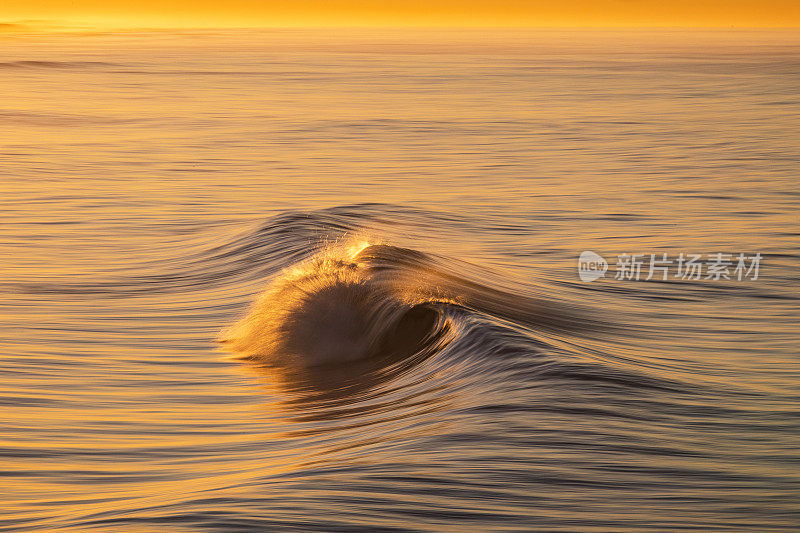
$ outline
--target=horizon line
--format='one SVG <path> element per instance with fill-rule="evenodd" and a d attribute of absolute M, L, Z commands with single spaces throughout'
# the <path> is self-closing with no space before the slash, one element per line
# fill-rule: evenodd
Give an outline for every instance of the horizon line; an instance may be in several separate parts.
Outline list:
<path fill-rule="evenodd" d="M 468 24 L 394 24 L 372 23 L 336 24 L 287 24 L 240 25 L 236 24 L 222 25 L 189 24 L 185 25 L 121 24 L 99 24 L 90 22 L 37 20 L 28 19 L 0 22 L 0 33 L 11 33 L 106 32 L 147 31 L 176 31 L 243 30 L 247 31 L 304 29 L 308 30 L 353 29 L 390 29 L 405 30 L 409 29 L 498 30 L 658 30 L 676 31 L 693 30 L 699 31 L 740 30 L 800 30 L 800 25 L 780 26 L 727 25 L 700 25 L 688 24 L 684 25 L 626 24 L 507 24 L 478 25 Z"/>

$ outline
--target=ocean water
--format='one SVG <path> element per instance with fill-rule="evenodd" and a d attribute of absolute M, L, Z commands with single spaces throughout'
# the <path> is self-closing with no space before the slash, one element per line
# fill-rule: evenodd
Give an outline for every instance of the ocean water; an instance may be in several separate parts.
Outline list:
<path fill-rule="evenodd" d="M 0 531 L 195 532 L 305 531 L 786 532 L 800 528 L 800 373 L 798 343 L 800 40 L 796 32 L 661 32 L 284 30 L 274 31 L 9 34 L 0 37 L 0 373 Z M 676 264 L 646 280 L 651 255 L 676 261 L 680 254 L 700 254 L 706 269 L 698 280 L 679 276 Z M 609 263 L 604 278 L 582 282 L 577 259 L 584 250 L 602 255 Z M 620 254 L 643 254 L 642 277 L 622 276 Z M 730 279 L 712 275 L 707 261 L 716 254 L 731 254 Z M 760 258 L 758 275 L 734 273 L 739 253 Z"/>

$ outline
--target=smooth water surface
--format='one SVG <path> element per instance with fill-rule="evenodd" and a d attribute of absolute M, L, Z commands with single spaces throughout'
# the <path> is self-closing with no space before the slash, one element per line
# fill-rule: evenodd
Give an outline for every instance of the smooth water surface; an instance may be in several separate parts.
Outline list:
<path fill-rule="evenodd" d="M 0 493 L 3 503 L 0 531 L 198 532 L 301 531 L 534 531 L 539 532 L 796 531 L 800 520 L 800 379 L 798 341 L 800 40 L 790 32 L 687 33 L 531 32 L 351 32 L 288 30 L 263 32 L 7 35 L 0 38 L 0 329 Z M 762 254 L 758 279 L 613 279 L 617 254 Z M 585 249 L 601 254 L 612 263 L 605 279 L 579 281 L 577 257 Z"/>

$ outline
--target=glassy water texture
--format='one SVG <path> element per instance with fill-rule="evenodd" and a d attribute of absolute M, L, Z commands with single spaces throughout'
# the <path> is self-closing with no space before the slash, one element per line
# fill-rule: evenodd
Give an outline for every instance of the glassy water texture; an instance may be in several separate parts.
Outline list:
<path fill-rule="evenodd" d="M 799 522 L 800 476 L 798 469 L 798 137 L 800 49 L 792 33 L 350 32 L 288 31 L 4 36 L 0 42 L 0 175 L 0 348 L 0 451 L 2 531 L 754 531 L 795 531 Z M 618 254 L 763 254 L 758 280 L 614 280 Z M 588 249 L 609 259 L 607 277 L 587 284 L 577 278 L 577 256 Z M 245 315 L 245 321 L 224 351 L 216 339 Z M 247 311 L 264 290 L 261 307 Z"/>

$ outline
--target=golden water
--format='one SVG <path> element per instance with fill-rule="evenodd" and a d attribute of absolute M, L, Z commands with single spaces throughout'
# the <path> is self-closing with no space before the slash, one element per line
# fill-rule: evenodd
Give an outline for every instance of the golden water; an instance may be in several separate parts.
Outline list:
<path fill-rule="evenodd" d="M 798 423 L 798 135 L 800 44 L 792 32 L 425 32 L 281 30 L 264 32 L 11 35 L 0 37 L 0 329 L 0 459 L 3 531 L 747 531 L 794 531 L 799 522 Z M 758 280 L 614 280 L 618 253 L 763 254 Z M 254 364 L 233 358 L 216 346 L 219 333 L 239 320 L 271 282 L 306 292 L 269 300 L 264 312 L 283 308 L 271 333 L 300 355 L 290 364 Z M 577 257 L 585 249 L 601 254 L 612 264 L 607 277 L 590 283 L 578 280 Z M 364 316 L 364 339 L 337 324 Z M 320 349 L 335 360 L 316 367 L 301 360 Z M 330 346 L 363 347 L 364 357 L 347 357 Z M 346 258 L 314 271 L 325 257 Z M 423 315 L 405 314 L 422 303 Z"/>

